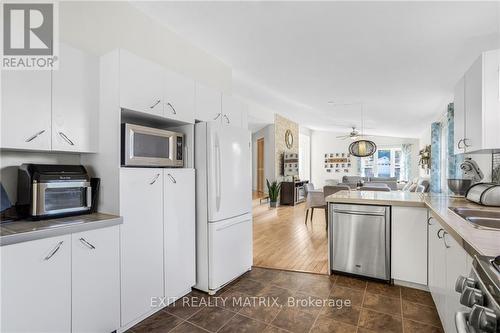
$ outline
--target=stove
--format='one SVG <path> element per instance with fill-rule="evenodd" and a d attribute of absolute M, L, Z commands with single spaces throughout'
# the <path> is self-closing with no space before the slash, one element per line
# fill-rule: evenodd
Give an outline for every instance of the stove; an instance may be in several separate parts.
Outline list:
<path fill-rule="evenodd" d="M 461 294 L 460 303 L 465 306 L 471 309 L 467 311 L 456 312 L 455 322 L 458 333 L 500 333 L 500 256 L 494 257 L 480 256 L 476 256 L 473 262 L 473 266 L 471 271 L 469 277 L 460 276 L 456 281 L 455 290 Z"/>

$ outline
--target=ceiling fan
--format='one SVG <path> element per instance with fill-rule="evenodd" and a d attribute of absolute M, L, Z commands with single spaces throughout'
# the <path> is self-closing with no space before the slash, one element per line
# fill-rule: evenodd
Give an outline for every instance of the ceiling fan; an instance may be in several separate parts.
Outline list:
<path fill-rule="evenodd" d="M 362 136 L 363 136 L 353 125 L 352 130 L 349 134 L 345 135 L 337 136 L 337 138 L 342 139 L 344 140 L 349 138 L 353 140 L 355 140 Z"/>

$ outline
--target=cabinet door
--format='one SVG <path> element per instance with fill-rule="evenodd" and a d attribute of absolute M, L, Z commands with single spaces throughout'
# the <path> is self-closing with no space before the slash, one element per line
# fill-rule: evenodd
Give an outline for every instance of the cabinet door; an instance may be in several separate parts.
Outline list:
<path fill-rule="evenodd" d="M 466 151 L 470 152 L 482 149 L 483 121 L 482 92 L 482 57 L 479 57 L 465 74 L 465 139 L 464 143 L 466 147 Z"/>
<path fill-rule="evenodd" d="M 222 121 L 221 106 L 221 100 L 222 96 L 221 92 L 215 90 L 207 87 L 196 82 L 195 103 L 195 119 L 202 121 Z"/>
<path fill-rule="evenodd" d="M 392 224 L 391 241 L 392 245 L 391 254 L 391 272 L 392 278 L 403 281 L 427 285 L 427 221 L 427 211 L 425 208 L 403 207 L 392 207 Z"/>
<path fill-rule="evenodd" d="M 444 328 L 446 332 L 455 332 L 455 313 L 458 311 L 463 311 L 467 309 L 459 303 L 460 298 L 460 294 L 455 291 L 455 282 L 459 276 L 468 276 L 469 272 L 467 265 L 467 254 L 463 248 L 449 235 L 445 233 L 444 239 L 446 250 L 446 263 L 445 268 L 446 272 L 445 275 L 446 277 L 445 292 L 444 296 L 446 300 Z"/>
<path fill-rule="evenodd" d="M 163 116 L 164 71 L 162 67 L 145 59 L 143 59 L 125 50 L 120 50 L 120 107 L 131 110 L 149 113 L 154 115 Z"/>
<path fill-rule="evenodd" d="M 122 326 L 153 310 L 151 303 L 151 297 L 164 297 L 163 269 L 163 184 L 162 169 L 150 168 L 120 168 L 120 213 L 123 217 L 123 223 L 120 228 L 121 264 L 121 316 Z"/>
<path fill-rule="evenodd" d="M 117 330 L 120 326 L 120 306 L 119 302 L 120 296 L 119 263 L 119 226 L 99 229 L 72 234 L 72 333 L 83 332 L 107 333 Z"/>
<path fill-rule="evenodd" d="M 461 77 L 454 90 L 454 153 L 457 154 L 463 153 L 464 151 L 463 139 L 465 138 L 465 84 L 464 77 Z"/>
<path fill-rule="evenodd" d="M 24 71 L 1 71 L 1 93 L 2 97 L 1 102 L 1 147 L 4 148 L 37 150 L 51 150 L 51 71 Z"/>
<path fill-rule="evenodd" d="M 165 294 L 169 301 L 171 301 L 181 296 L 195 284 L 195 203 L 195 169 L 164 169 L 164 213 L 165 265 Z"/>
<path fill-rule="evenodd" d="M 91 152 L 95 152 L 97 147 L 97 140 L 96 133 L 92 129 L 97 127 L 95 123 L 98 118 L 99 102 L 99 61 L 97 57 L 85 53 L 67 45 L 62 44 L 60 48 L 60 61 L 58 70 L 52 72 L 52 149 L 60 151 Z"/>
<path fill-rule="evenodd" d="M 485 145 L 483 148 L 491 149 L 500 148 L 500 130 L 499 132 L 500 125 L 500 50 L 491 50 L 483 54 L 483 80 L 484 84 L 483 89 L 483 111 L 484 140 Z"/>
<path fill-rule="evenodd" d="M 222 94 L 222 113 L 223 117 L 222 122 L 227 125 L 237 127 L 241 127 L 242 123 L 242 114 L 243 104 L 241 100 L 234 96 Z"/>
<path fill-rule="evenodd" d="M 442 235 L 441 226 L 434 218 L 429 227 L 429 262 L 432 268 L 430 268 L 429 281 L 429 287 L 437 309 L 442 322 L 444 322 L 446 305 L 445 301 L 446 275 L 446 257 L 445 248 L 443 240 L 438 237 L 438 231 L 440 236 Z"/>
<path fill-rule="evenodd" d="M 1 255 L 1 322 L 1 332 L 70 332 L 71 328 L 71 235 L 55 237 L 27 242 L 1 247 L 0 251 Z"/>
<path fill-rule="evenodd" d="M 173 72 L 169 71 L 165 71 L 165 82 L 164 103 L 165 117 L 190 123 L 194 123 L 195 97 L 195 85 L 193 80 Z"/>

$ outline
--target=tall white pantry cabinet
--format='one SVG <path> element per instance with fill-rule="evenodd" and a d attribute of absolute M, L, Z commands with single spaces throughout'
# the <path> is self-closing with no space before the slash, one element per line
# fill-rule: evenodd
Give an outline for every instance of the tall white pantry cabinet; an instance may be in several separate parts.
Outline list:
<path fill-rule="evenodd" d="M 126 330 L 176 299 L 190 292 L 195 283 L 195 171 L 192 167 L 193 162 L 195 85 L 193 80 L 171 72 L 156 64 L 124 50 L 115 50 L 101 57 L 100 70 L 100 93 L 99 135 L 107 139 L 100 141 L 99 153 L 82 157 L 84 164 L 89 166 L 101 180 L 100 209 L 104 212 L 113 213 L 123 217 L 123 223 L 120 227 L 120 330 Z M 125 167 L 120 166 L 121 142 L 121 123 L 130 122 L 184 133 L 186 144 L 185 157 L 185 168 L 147 168 Z"/>

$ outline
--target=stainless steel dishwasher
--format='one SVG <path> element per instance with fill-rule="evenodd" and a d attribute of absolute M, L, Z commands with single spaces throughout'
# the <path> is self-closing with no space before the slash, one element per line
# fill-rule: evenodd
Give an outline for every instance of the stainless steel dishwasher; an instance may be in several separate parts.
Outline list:
<path fill-rule="evenodd" d="M 330 231 L 330 269 L 334 272 L 341 272 L 383 280 L 390 281 L 390 241 L 391 219 L 389 206 L 382 206 L 347 204 L 330 204 L 329 209 Z"/>

